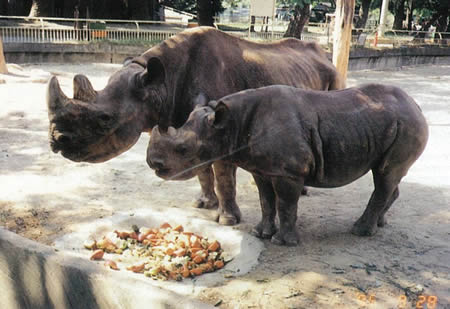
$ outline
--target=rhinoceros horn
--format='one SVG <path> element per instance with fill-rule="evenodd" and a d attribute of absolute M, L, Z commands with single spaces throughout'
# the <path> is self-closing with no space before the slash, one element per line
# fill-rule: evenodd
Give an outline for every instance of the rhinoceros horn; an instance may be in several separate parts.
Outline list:
<path fill-rule="evenodd" d="M 49 112 L 50 113 L 55 113 L 62 109 L 68 100 L 69 99 L 65 96 L 60 87 L 57 79 L 54 75 L 50 80 L 48 84 L 47 91 L 47 104 Z"/>
<path fill-rule="evenodd" d="M 74 95 L 74 99 L 79 100 L 85 102 L 92 102 L 96 99 L 97 93 L 93 88 L 90 82 L 86 76 L 79 74 L 74 77 L 73 84 Z"/>
<path fill-rule="evenodd" d="M 174 137 L 175 135 L 176 137 L 177 131 L 174 127 L 170 126 L 169 125 L 167 132 L 169 135 L 170 136 Z"/>

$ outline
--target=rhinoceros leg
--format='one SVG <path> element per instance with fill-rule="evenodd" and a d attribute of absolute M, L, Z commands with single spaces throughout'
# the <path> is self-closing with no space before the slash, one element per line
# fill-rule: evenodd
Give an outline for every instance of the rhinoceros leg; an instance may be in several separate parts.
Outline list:
<path fill-rule="evenodd" d="M 214 190 L 214 174 L 212 168 L 208 167 L 201 171 L 197 174 L 201 187 L 201 194 L 195 203 L 194 207 L 199 208 L 212 209 L 216 209 L 218 206 L 218 200 Z"/>
<path fill-rule="evenodd" d="M 397 186 L 386 205 L 380 214 L 378 219 L 377 226 L 379 227 L 383 227 L 385 226 L 387 222 L 385 218 L 385 215 L 393 203 L 399 196 L 399 191 L 398 186 Z"/>
<path fill-rule="evenodd" d="M 276 196 L 276 207 L 280 224 L 280 228 L 278 232 L 271 237 L 271 242 L 280 245 L 284 245 L 293 246 L 297 245 L 299 241 L 299 237 L 296 230 L 297 210 L 297 203 L 303 189 L 303 179 L 299 180 L 291 179 L 284 177 L 279 177 L 271 179 Z"/>
<path fill-rule="evenodd" d="M 262 218 L 260 222 L 252 229 L 251 234 L 257 237 L 264 238 L 271 238 L 276 232 L 275 218 L 276 214 L 276 198 L 271 181 L 263 178 L 263 177 L 253 174 L 253 177 L 258 188 L 261 208 L 262 212 Z"/>
<path fill-rule="evenodd" d="M 236 166 L 223 161 L 216 161 L 213 166 L 216 183 L 217 193 L 219 201 L 219 207 L 217 212 L 216 221 L 223 225 L 234 225 L 240 222 L 241 216 L 240 210 L 236 202 Z"/>
<path fill-rule="evenodd" d="M 375 188 L 373 193 L 365 210 L 361 217 L 356 221 L 352 229 L 351 233 L 361 236 L 371 236 L 375 234 L 378 226 L 383 226 L 385 222 L 384 217 L 385 214 L 392 204 L 397 198 L 399 194 L 398 185 L 401 179 L 406 173 L 399 169 L 392 170 L 382 174 L 373 169 L 372 170 Z"/>

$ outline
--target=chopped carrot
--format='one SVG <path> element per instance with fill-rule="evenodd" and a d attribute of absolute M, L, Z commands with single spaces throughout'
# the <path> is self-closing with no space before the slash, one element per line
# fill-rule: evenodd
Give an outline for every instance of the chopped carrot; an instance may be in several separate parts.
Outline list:
<path fill-rule="evenodd" d="M 199 240 L 197 238 L 194 243 L 192 243 L 191 247 L 194 248 L 198 248 L 202 249 L 203 248 Z"/>
<path fill-rule="evenodd" d="M 119 269 L 115 261 L 109 260 L 107 260 L 104 264 L 104 265 L 109 267 L 111 269 L 115 270 L 119 270 Z"/>
<path fill-rule="evenodd" d="M 182 248 L 179 249 L 173 252 L 174 255 L 178 257 L 181 257 L 185 255 L 186 254 L 186 250 Z"/>
<path fill-rule="evenodd" d="M 215 261 L 214 266 L 216 269 L 220 269 L 224 267 L 224 262 L 220 260 L 216 260 L 218 261 Z"/>
<path fill-rule="evenodd" d="M 197 255 L 193 258 L 193 262 L 197 264 L 201 264 L 199 263 L 203 262 L 204 259 L 201 257 L 203 256 Z"/>
<path fill-rule="evenodd" d="M 190 272 L 192 275 L 197 276 L 202 274 L 203 272 L 201 268 L 193 268 L 195 269 L 191 269 Z"/>
<path fill-rule="evenodd" d="M 104 252 L 102 249 L 97 249 L 99 250 L 93 251 L 95 252 L 91 255 L 90 260 L 99 260 L 103 258 Z"/>
<path fill-rule="evenodd" d="M 183 232 L 184 229 L 182 225 L 179 225 L 174 228 L 172 229 L 175 231 L 179 232 Z"/>
<path fill-rule="evenodd" d="M 190 276 L 190 272 L 188 268 L 186 267 L 182 269 L 181 275 L 185 278 L 186 278 Z"/>
<path fill-rule="evenodd" d="M 166 222 L 164 223 L 159 227 L 163 229 L 170 228 L 171 228 L 171 225 L 168 223 Z"/>
<path fill-rule="evenodd" d="M 138 240 L 138 234 L 137 233 L 133 231 L 133 233 L 132 231 L 129 235 L 129 239 L 130 238 L 137 240 Z"/>
<path fill-rule="evenodd" d="M 217 251 L 220 247 L 220 244 L 217 240 L 215 241 L 208 246 L 208 250 L 213 252 Z"/>
<path fill-rule="evenodd" d="M 127 266 L 127 270 L 134 271 L 132 272 L 138 273 L 143 271 L 145 267 L 145 263 L 141 263 L 139 264 L 135 264 L 128 267 Z"/>

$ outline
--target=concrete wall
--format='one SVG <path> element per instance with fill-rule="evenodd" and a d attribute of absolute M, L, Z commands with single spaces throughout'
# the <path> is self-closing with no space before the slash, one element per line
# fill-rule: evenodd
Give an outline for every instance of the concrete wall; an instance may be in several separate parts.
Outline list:
<path fill-rule="evenodd" d="M 90 63 L 94 62 L 107 63 L 122 63 L 126 57 L 139 55 L 151 47 L 143 45 L 132 46 L 103 43 L 72 44 L 28 43 L 4 43 L 4 52 L 7 63 L 16 63 L 20 64 L 27 63 Z"/>
<path fill-rule="evenodd" d="M 94 62 L 113 63 L 122 63 L 126 57 L 139 55 L 153 46 L 147 45 L 134 46 L 105 43 L 75 44 L 48 44 L 26 43 L 4 43 L 4 49 L 6 61 L 10 63 L 44 63 L 48 62 L 59 63 L 90 63 Z M 387 49 L 379 50 L 359 48 L 352 50 L 350 54 L 349 69 L 353 71 L 370 69 L 369 70 L 377 69 L 380 70 L 397 67 L 428 64 L 450 64 L 450 47 L 427 46 L 425 47 L 418 47 Z"/>
<path fill-rule="evenodd" d="M 355 71 L 360 70 L 380 70 L 405 66 L 439 64 L 437 65 L 450 64 L 450 47 L 429 46 L 423 47 L 404 47 L 392 49 L 375 50 L 371 49 L 355 49 L 351 51 L 349 65 L 349 70 Z"/>

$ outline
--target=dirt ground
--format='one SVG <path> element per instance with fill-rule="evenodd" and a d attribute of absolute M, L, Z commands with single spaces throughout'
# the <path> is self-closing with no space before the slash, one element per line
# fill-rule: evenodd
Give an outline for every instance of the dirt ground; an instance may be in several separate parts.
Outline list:
<path fill-rule="evenodd" d="M 227 277 L 226 283 L 204 290 L 197 298 L 221 308 L 450 308 L 450 105 L 450 66 L 427 66 L 388 71 L 350 72 L 349 85 L 367 82 L 379 82 L 400 86 L 416 99 L 423 110 L 430 125 L 430 137 L 427 148 L 400 185 L 400 196 L 387 215 L 388 225 L 371 238 L 360 238 L 349 233 L 352 224 L 362 213 L 373 188 L 370 174 L 343 188 L 331 189 L 310 188 L 308 196 L 300 198 L 297 226 L 301 236 L 301 244 L 295 248 L 280 247 L 264 241 L 266 247 L 259 259 L 259 265 L 246 276 Z M 119 66 L 106 64 L 76 65 L 45 65 L 9 66 L 14 75 L 0 75 L 0 225 L 25 237 L 50 245 L 59 237 L 76 230 L 80 224 L 109 216 L 118 211 L 132 211 L 145 207 L 161 207 L 190 208 L 199 190 L 197 180 L 181 182 L 161 182 L 146 165 L 145 157 L 148 135 L 143 135 L 137 144 L 125 154 L 102 164 L 73 163 L 50 151 L 47 138 L 48 123 L 45 102 L 46 82 L 50 73 L 58 75 L 64 91 L 71 96 L 72 75 L 84 72 L 98 90 L 105 85 L 108 77 Z M 243 222 L 234 228 L 247 232 L 260 220 L 260 212 L 257 190 L 248 173 L 238 170 L 237 198 L 243 214 Z M 199 217 L 210 218 L 210 213 L 206 210 L 198 210 Z"/>

